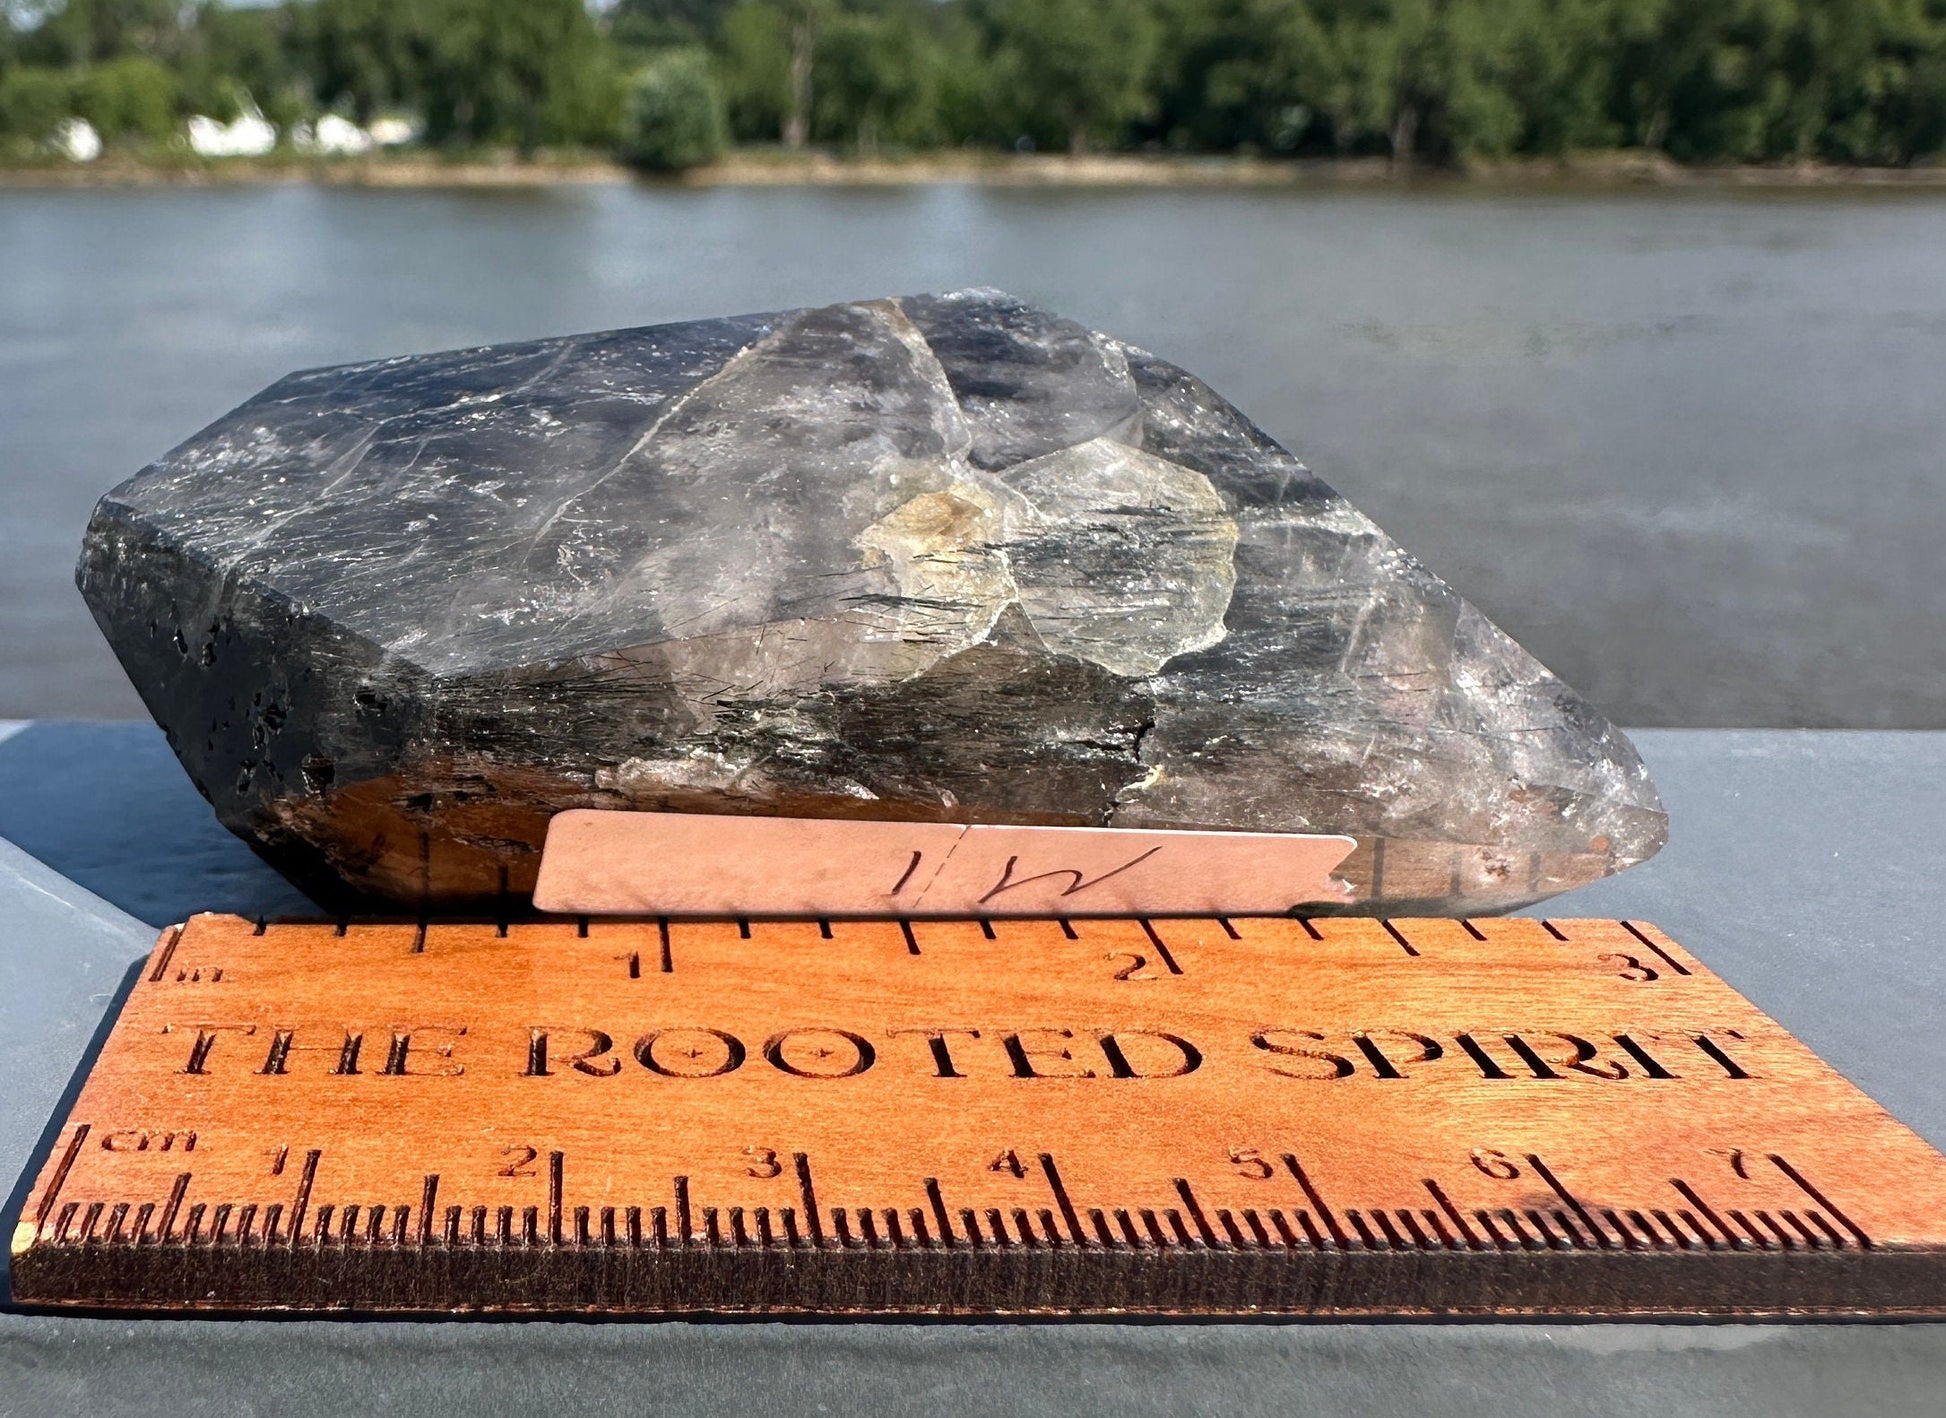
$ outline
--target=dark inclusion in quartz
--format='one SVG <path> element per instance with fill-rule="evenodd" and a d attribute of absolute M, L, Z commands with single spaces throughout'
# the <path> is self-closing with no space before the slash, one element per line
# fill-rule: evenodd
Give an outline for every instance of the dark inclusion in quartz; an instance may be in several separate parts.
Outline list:
<path fill-rule="evenodd" d="M 1620 732 L 1210 388 L 1153 355 L 993 291 L 970 291 L 579 336 L 300 372 L 278 382 L 103 498 L 89 528 L 77 578 L 97 619 L 185 766 L 225 823 L 320 901 L 336 907 L 475 908 L 530 891 L 549 815 L 572 806 L 862 818 L 1348 833 L 1360 843 L 1344 870 L 1363 911 L 1466 914 L 1506 910 L 1642 861 L 1663 843 L 1667 822 L 1641 761 Z"/>

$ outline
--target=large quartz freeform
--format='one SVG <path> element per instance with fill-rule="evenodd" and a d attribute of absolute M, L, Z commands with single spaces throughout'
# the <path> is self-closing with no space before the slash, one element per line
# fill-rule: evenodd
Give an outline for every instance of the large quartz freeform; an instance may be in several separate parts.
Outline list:
<path fill-rule="evenodd" d="M 226 824 L 323 903 L 464 909 L 529 893 L 548 817 L 570 806 L 893 819 L 1347 833 L 1361 844 L 1342 871 L 1371 912 L 1486 913 L 1541 898 L 1645 859 L 1665 840 L 1666 818 L 1635 750 L 1600 715 L 1203 383 L 1151 355 L 994 291 L 971 291 L 614 332 L 332 368 L 289 375 L 102 499 L 77 574 L 95 616 L 189 772 Z"/>

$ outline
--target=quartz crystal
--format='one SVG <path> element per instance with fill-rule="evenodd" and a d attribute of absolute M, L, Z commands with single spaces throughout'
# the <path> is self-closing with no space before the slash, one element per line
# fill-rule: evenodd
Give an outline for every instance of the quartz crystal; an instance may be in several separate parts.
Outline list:
<path fill-rule="evenodd" d="M 90 525 L 77 577 L 92 611 L 188 771 L 226 824 L 322 903 L 338 908 L 509 909 L 531 892 L 547 820 L 573 807 L 900 820 L 1345 833 L 1360 844 L 1343 869 L 1357 911 L 1462 914 L 1501 911 L 1593 880 L 1652 855 L 1667 824 L 1643 765 L 1621 732 L 1210 388 L 1154 355 L 994 291 L 976 290 L 577 336 L 299 372 L 279 381 L 104 497 Z"/>

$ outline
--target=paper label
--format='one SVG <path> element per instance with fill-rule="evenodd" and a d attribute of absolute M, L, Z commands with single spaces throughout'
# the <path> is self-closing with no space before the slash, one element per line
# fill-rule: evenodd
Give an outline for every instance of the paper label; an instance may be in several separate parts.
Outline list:
<path fill-rule="evenodd" d="M 1348 836 L 861 821 L 573 809 L 556 815 L 550 823 L 534 898 L 537 909 L 559 913 L 701 916 L 1005 917 L 1039 915 L 1278 914 L 1300 904 L 1343 902 L 1350 891 L 1330 874 L 1356 845 Z"/>

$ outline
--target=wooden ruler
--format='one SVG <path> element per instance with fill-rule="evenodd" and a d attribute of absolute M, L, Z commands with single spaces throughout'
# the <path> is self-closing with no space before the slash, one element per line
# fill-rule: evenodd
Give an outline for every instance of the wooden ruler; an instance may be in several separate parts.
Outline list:
<path fill-rule="evenodd" d="M 162 937 L 52 1147 L 14 1234 L 14 1298 L 27 1304 L 124 1308 L 667 1312 L 1571 1315 L 1937 1315 L 1946 1312 L 1946 1162 L 1654 927 L 1617 921 L 1290 919 L 858 922 L 269 925 L 206 915 Z"/>

